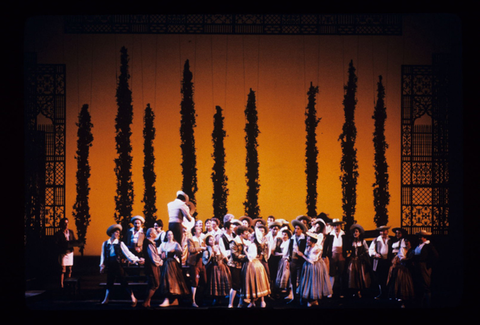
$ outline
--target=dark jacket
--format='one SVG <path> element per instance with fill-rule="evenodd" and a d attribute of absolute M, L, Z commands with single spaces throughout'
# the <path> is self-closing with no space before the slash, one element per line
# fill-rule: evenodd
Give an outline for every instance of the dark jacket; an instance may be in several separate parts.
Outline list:
<path fill-rule="evenodd" d="M 330 234 L 327 234 L 325 238 L 324 245 L 323 254 L 322 252 L 322 257 L 325 258 L 325 257 L 332 258 L 332 253 L 333 245 L 334 235 Z M 347 256 L 346 249 L 347 251 L 347 239 L 346 234 L 342 234 L 341 236 L 342 240 L 342 254 L 345 259 Z"/>

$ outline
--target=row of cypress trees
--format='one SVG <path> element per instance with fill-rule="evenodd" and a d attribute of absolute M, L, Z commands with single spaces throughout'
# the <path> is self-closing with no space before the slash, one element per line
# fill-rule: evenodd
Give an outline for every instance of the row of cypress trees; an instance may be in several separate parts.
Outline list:
<path fill-rule="evenodd" d="M 116 117 L 116 146 L 115 171 L 117 183 L 114 218 L 124 229 L 128 229 L 133 205 L 132 160 L 130 138 L 132 133 L 130 127 L 133 118 L 132 95 L 128 82 L 128 55 L 126 47 L 121 47 L 121 63 L 116 95 L 118 109 Z M 357 151 L 355 147 L 356 133 L 354 114 L 357 101 L 356 97 L 357 79 L 352 60 L 349 65 L 348 78 L 343 101 L 345 120 L 339 139 L 342 148 L 341 169 L 343 219 L 347 228 L 355 222 L 356 192 L 358 173 Z M 197 175 L 194 130 L 196 126 L 196 115 L 193 97 L 193 84 L 188 59 L 183 70 L 180 133 L 181 139 L 183 190 L 187 192 L 194 203 L 197 190 Z M 388 206 L 390 197 L 388 186 L 388 165 L 386 161 L 385 151 L 388 146 L 385 140 L 386 107 L 384 102 L 385 92 L 380 75 L 377 89 L 378 95 L 373 116 L 375 127 L 373 140 L 375 152 L 375 182 L 373 186 L 375 213 L 374 220 L 377 226 L 388 223 Z M 79 239 L 85 242 L 87 229 L 90 219 L 88 203 L 90 167 L 88 163 L 88 152 L 93 140 L 91 129 L 93 127 L 87 105 L 83 105 L 79 115 L 78 130 L 77 169 L 77 197 L 73 209 Z M 253 218 L 259 217 L 260 211 L 258 202 L 259 184 L 258 136 L 259 132 L 255 92 L 250 88 L 245 109 L 246 172 L 247 191 L 244 203 L 245 214 Z M 316 130 L 321 119 L 317 117 L 316 99 L 319 89 L 311 84 L 307 93 L 308 102 L 305 114 L 306 138 L 306 166 L 307 192 L 306 201 L 307 215 L 316 217 L 318 168 L 317 160 L 318 154 Z M 225 172 L 225 154 L 224 139 L 226 135 L 224 128 L 222 110 L 221 106 L 216 106 L 212 136 L 214 165 L 212 171 L 214 216 L 222 220 L 227 211 L 228 188 L 228 178 Z M 148 103 L 144 117 L 144 161 L 143 174 L 145 186 L 143 200 L 146 226 L 152 226 L 157 217 L 154 163 L 155 161 L 153 143 L 155 137 L 154 112 Z"/>

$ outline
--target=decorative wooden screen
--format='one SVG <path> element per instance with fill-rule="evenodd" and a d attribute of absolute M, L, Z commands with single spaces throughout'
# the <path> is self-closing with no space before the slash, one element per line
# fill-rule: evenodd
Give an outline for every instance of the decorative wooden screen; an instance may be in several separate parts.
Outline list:
<path fill-rule="evenodd" d="M 37 64 L 35 55 L 27 54 L 25 62 L 25 135 L 26 183 L 26 212 L 25 219 L 27 232 L 37 230 L 48 236 L 53 235 L 57 229 L 60 218 L 65 217 L 65 113 L 66 103 L 65 64 Z M 52 122 L 48 124 L 38 124 L 38 117 L 40 113 Z"/>
<path fill-rule="evenodd" d="M 402 112 L 401 127 L 401 226 L 411 234 L 423 229 L 437 235 L 443 235 L 448 233 L 448 220 L 449 214 L 448 193 L 448 108 L 450 104 L 448 86 L 449 79 L 448 75 L 449 59 L 447 55 L 433 55 L 433 65 L 402 65 L 402 99 L 401 108 Z"/>
<path fill-rule="evenodd" d="M 402 35 L 402 16 L 398 14 L 159 14 L 157 15 L 82 15 L 65 17 L 65 33 L 76 33 L 155 34 L 257 34 L 286 35 Z"/>

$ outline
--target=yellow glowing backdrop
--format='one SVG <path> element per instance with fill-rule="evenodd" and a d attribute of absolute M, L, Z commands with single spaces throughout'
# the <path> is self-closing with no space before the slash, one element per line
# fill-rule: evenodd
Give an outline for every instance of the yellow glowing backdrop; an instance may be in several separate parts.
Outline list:
<path fill-rule="evenodd" d="M 319 170 L 317 212 L 325 212 L 332 218 L 342 218 L 340 170 L 341 148 L 338 140 L 344 120 L 342 104 L 349 63 L 352 59 L 358 79 L 356 112 L 358 172 L 357 202 L 355 219 L 367 229 L 375 229 L 372 185 L 374 181 L 373 150 L 373 114 L 378 78 L 382 74 L 386 93 L 387 118 L 386 123 L 387 158 L 390 187 L 389 226 L 400 226 L 400 74 L 402 65 L 431 64 L 432 53 L 449 52 L 454 41 L 448 30 L 452 17 L 433 15 L 405 15 L 402 36 L 178 35 L 67 34 L 62 31 L 62 16 L 32 18 L 27 21 L 25 32 L 25 51 L 37 52 L 38 64 L 66 64 L 67 78 L 66 163 L 66 214 L 73 228 L 72 208 L 75 201 L 77 128 L 78 114 L 83 104 L 88 104 L 92 119 L 94 141 L 90 151 L 90 196 L 91 222 L 87 232 L 86 255 L 98 255 L 107 227 L 114 223 L 114 198 L 116 187 L 114 168 L 115 149 L 116 81 L 120 63 L 120 49 L 123 45 L 128 49 L 134 112 L 132 130 L 134 199 L 133 214 L 143 214 L 143 116 L 147 102 L 154 108 L 156 135 L 154 146 L 158 217 L 168 226 L 167 203 L 173 199 L 182 182 L 180 140 L 180 88 L 185 60 L 189 60 L 194 79 L 194 99 L 197 118 L 195 134 L 198 175 L 197 210 L 202 221 L 213 215 L 211 174 L 213 165 L 211 137 L 215 104 L 222 107 L 224 116 L 226 159 L 229 195 L 227 204 L 229 212 L 239 218 L 244 212 L 243 203 L 246 195 L 245 166 L 246 153 L 244 136 L 246 99 L 250 88 L 256 92 L 259 130 L 258 144 L 260 184 L 259 199 L 260 212 L 264 219 L 269 215 L 290 220 L 306 212 L 305 140 L 306 136 L 304 116 L 310 82 L 319 87 L 317 99 L 317 116 L 321 118 L 317 131 Z M 39 115 L 39 123 L 49 121 Z"/>

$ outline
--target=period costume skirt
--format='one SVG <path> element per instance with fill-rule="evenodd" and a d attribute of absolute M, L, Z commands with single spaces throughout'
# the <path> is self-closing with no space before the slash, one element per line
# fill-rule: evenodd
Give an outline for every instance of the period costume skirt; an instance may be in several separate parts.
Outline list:
<path fill-rule="evenodd" d="M 387 284 L 389 297 L 398 299 L 409 300 L 414 298 L 414 287 L 412 278 L 410 270 L 404 265 L 400 264 L 394 267 L 392 266 L 389 271 L 388 280 Z"/>
<path fill-rule="evenodd" d="M 208 280 L 207 283 L 207 294 L 211 296 L 224 296 L 228 295 L 231 288 L 232 279 L 230 269 L 224 262 L 220 260 L 220 261 L 213 263 L 207 267 Z"/>
<path fill-rule="evenodd" d="M 297 292 L 301 298 L 311 300 L 316 300 L 320 299 L 324 296 L 332 295 L 332 289 L 329 277 L 329 273 L 325 263 L 321 258 L 312 264 L 307 262 L 304 263 L 300 276 Z"/>
<path fill-rule="evenodd" d="M 242 268 L 243 288 L 244 289 L 242 294 L 244 299 L 248 302 L 250 299 L 254 299 L 266 296 L 270 294 L 271 290 L 269 280 L 266 269 L 262 263 L 257 259 L 252 259 L 254 260 L 245 263 Z"/>
<path fill-rule="evenodd" d="M 279 261 L 276 279 L 276 287 L 280 289 L 288 289 L 290 286 L 290 275 L 289 262 L 287 258 L 283 258 Z"/>
<path fill-rule="evenodd" d="M 353 257 L 350 261 L 348 268 L 348 287 L 352 289 L 356 289 L 360 290 L 369 288 L 371 284 L 371 277 L 370 270 L 365 260 L 361 258 L 357 257 Z"/>
<path fill-rule="evenodd" d="M 164 295 L 186 295 L 190 293 L 188 286 L 186 284 L 183 274 L 182 269 L 179 263 L 176 259 L 172 257 L 168 257 L 164 262 L 161 271 L 160 288 L 160 292 Z"/>

